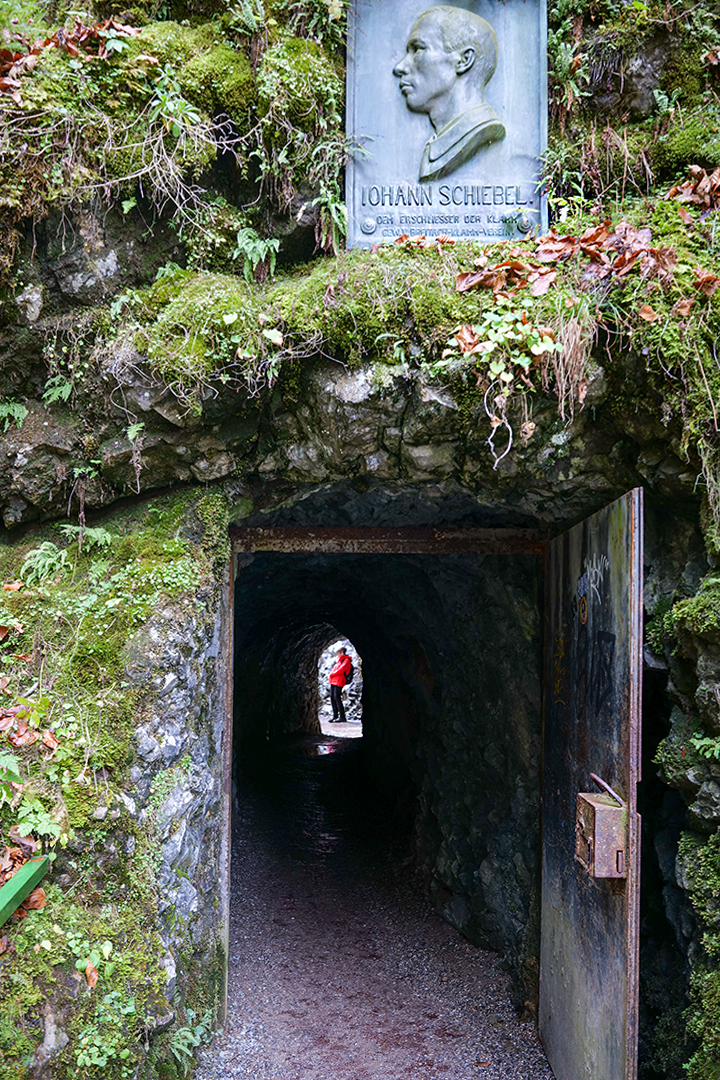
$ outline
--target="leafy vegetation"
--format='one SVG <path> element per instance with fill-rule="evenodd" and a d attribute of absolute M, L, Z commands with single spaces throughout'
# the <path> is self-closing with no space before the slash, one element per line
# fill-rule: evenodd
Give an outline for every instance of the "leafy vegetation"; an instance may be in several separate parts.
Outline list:
<path fill-rule="evenodd" d="M 50 853 L 61 876 L 0 931 L 0 1077 L 20 1075 L 38 1044 L 37 1003 L 48 997 L 62 1007 L 64 985 L 81 980 L 67 1025 L 70 1042 L 57 1056 L 57 1074 L 126 1079 L 146 1060 L 147 1033 L 165 993 L 166 973 L 159 963 L 165 951 L 159 936 L 152 828 L 139 829 L 116 794 L 128 787 L 138 700 L 137 690 L 121 677 L 128 643 L 162 600 L 181 600 L 214 583 L 212 559 L 218 542 L 204 521 L 212 522 L 222 508 L 190 496 L 114 518 L 107 526 L 59 526 L 57 540 L 39 538 L 0 553 L 0 572 L 7 580 L 0 596 L 0 664 L 4 672 L 0 680 L 0 836 L 9 837 L 13 866 L 41 847 Z M 190 1061 L 189 1054 L 208 1036 L 212 1017 L 206 1011 L 198 1022 L 189 1002 L 176 1027 L 154 1044 L 155 1059 Z M 128 857 L 107 859 L 105 817 L 115 814 L 114 835 L 132 837 Z M 156 805 L 172 790 L 158 782 Z M 185 538 L 189 519 L 198 543 Z M 186 776 L 189 766 L 187 760 L 178 765 L 178 776 Z"/>

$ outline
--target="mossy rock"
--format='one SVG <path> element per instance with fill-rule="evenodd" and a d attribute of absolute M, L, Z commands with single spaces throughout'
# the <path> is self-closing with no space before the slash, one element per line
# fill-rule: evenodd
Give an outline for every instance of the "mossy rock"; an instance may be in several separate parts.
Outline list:
<path fill-rule="evenodd" d="M 670 96 L 679 91 L 679 99 L 682 105 L 688 105 L 697 101 L 706 85 L 707 79 L 707 71 L 695 42 L 693 47 L 679 50 L 672 55 L 664 67 L 661 80 L 661 88 Z"/>
<path fill-rule="evenodd" d="M 720 572 L 714 571 L 703 580 L 697 593 L 692 597 L 678 602 L 672 607 L 671 617 L 678 635 L 681 639 L 687 635 L 700 638 L 714 644 L 720 644 Z"/>
<path fill-rule="evenodd" d="M 720 967 L 713 970 L 698 969 L 693 972 L 691 983 L 693 1006 L 689 1019 L 688 1027 L 691 1034 L 701 1040 L 701 1044 L 686 1068 L 688 1080 L 717 1080 L 720 1057 Z"/>
<path fill-rule="evenodd" d="M 210 49 L 199 52 L 184 64 L 179 74 L 179 82 L 185 97 L 211 115 L 225 113 L 240 127 L 247 126 L 247 111 L 255 96 L 255 86 L 250 63 L 244 55 L 224 44 L 220 44 Z"/>
<path fill-rule="evenodd" d="M 195 28 L 172 21 L 155 23 L 143 28 L 140 34 L 129 42 L 128 48 L 123 54 L 125 66 L 134 64 L 138 55 L 142 54 L 154 56 L 162 65 L 169 63 L 177 72 L 186 63 L 197 57 L 203 51 L 211 50 L 223 44 L 222 34 L 219 27 L 213 24 L 205 24 Z"/>
<path fill-rule="evenodd" d="M 284 118 L 301 131 L 312 132 L 322 118 L 339 114 L 342 106 L 344 90 L 343 82 L 335 66 L 316 42 L 298 38 L 286 38 L 266 51 L 260 66 L 257 79 L 260 110 L 265 113 L 273 111 L 282 113 Z"/>
<path fill-rule="evenodd" d="M 676 125 L 653 146 L 652 153 L 652 160 L 656 169 L 671 172 L 685 171 L 690 164 L 697 164 L 710 169 L 720 166 L 720 128 L 715 120 L 697 118 L 683 126 Z"/>

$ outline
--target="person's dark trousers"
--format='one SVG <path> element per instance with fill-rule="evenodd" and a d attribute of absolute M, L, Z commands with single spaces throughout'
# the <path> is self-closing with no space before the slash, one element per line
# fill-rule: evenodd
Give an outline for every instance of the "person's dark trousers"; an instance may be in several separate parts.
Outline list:
<path fill-rule="evenodd" d="M 331 683 L 330 690 L 331 701 L 333 712 L 333 720 L 337 720 L 339 715 L 340 722 L 346 722 L 346 718 L 342 696 L 342 688 Z"/>

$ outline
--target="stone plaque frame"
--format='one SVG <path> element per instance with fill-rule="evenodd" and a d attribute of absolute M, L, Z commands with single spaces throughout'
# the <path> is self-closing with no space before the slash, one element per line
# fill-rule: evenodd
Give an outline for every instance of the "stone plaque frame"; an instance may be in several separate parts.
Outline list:
<path fill-rule="evenodd" d="M 455 0 L 453 4 L 437 5 L 430 0 L 353 0 L 348 21 L 347 134 L 358 148 L 347 167 L 346 198 L 349 216 L 348 247 L 365 247 L 393 241 L 402 235 L 491 241 L 528 236 L 547 229 L 547 207 L 538 190 L 541 156 L 547 146 L 547 0 Z"/>

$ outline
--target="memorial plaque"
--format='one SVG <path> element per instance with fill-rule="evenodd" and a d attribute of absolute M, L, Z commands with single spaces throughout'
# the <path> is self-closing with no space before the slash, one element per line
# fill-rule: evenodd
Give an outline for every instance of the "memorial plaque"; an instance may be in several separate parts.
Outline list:
<path fill-rule="evenodd" d="M 524 237 L 547 227 L 545 206 L 537 190 L 541 156 L 547 144 L 546 0 L 460 0 L 456 3 L 435 5 L 424 0 L 355 0 L 349 17 L 347 130 L 350 138 L 361 147 L 347 168 L 348 245 L 352 247 L 391 242 L 401 235 L 492 240 Z"/>

